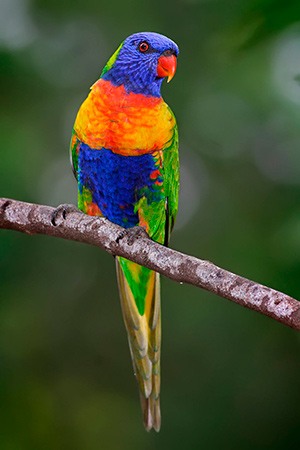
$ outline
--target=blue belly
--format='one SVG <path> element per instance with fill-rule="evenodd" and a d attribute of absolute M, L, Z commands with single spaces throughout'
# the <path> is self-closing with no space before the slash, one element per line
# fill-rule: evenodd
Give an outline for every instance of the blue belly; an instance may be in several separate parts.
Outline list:
<path fill-rule="evenodd" d="M 148 154 L 137 156 L 124 156 L 116 154 L 109 150 L 104 148 L 100 150 L 91 149 L 88 145 L 81 143 L 78 158 L 78 179 L 79 193 L 82 194 L 83 186 L 91 191 L 93 202 L 97 204 L 103 215 L 113 222 L 127 228 L 138 225 L 138 215 L 134 210 L 134 206 L 144 194 L 148 199 L 148 203 L 155 201 L 160 201 L 162 197 L 162 192 L 158 192 L 154 187 L 154 180 L 150 178 L 151 173 L 157 169 L 153 156 Z"/>

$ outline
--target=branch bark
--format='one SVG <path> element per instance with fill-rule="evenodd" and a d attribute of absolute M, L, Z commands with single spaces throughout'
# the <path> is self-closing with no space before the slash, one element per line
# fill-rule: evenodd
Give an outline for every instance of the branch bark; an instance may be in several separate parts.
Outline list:
<path fill-rule="evenodd" d="M 138 227 L 128 229 L 124 229 L 103 218 L 89 216 L 77 211 L 68 213 L 65 218 L 61 215 L 57 219 L 54 226 L 51 220 L 55 208 L 43 205 L 32 204 L 5 198 L 0 198 L 0 228 L 18 231 L 28 234 L 42 234 L 80 242 L 97 246 L 112 254 L 125 257 L 158 272 L 175 281 L 190 284 L 202 288 L 250 309 L 257 311 L 278 321 L 296 330 L 300 330 L 300 302 L 285 294 L 247 279 L 218 267 L 210 262 L 193 257 L 165 247 L 151 240 L 143 229 Z"/>

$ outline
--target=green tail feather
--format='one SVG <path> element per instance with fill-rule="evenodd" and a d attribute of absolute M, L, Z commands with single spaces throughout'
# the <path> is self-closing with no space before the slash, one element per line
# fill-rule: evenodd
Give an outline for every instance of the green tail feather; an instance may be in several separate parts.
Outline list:
<path fill-rule="evenodd" d="M 136 264 L 123 258 L 116 257 L 116 267 L 120 298 L 123 316 L 127 332 L 134 371 L 139 386 L 141 403 L 143 414 L 143 418 L 145 427 L 148 431 L 153 428 L 159 432 L 161 422 L 160 407 L 160 364 L 161 330 L 160 289 L 160 283 L 159 274 Z"/>

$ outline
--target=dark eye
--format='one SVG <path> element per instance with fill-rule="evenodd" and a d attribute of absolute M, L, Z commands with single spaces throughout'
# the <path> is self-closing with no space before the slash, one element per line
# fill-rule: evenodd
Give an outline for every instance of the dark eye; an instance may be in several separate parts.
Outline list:
<path fill-rule="evenodd" d="M 141 42 L 139 45 L 139 48 L 140 52 L 144 52 L 143 53 L 147 51 L 149 49 L 149 45 L 148 43 L 144 41 L 145 42 Z"/>

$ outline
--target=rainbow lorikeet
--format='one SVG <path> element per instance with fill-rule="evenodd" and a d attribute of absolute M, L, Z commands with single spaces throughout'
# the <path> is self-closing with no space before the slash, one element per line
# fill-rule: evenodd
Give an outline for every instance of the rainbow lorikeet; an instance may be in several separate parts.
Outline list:
<path fill-rule="evenodd" d="M 161 96 L 160 89 L 165 76 L 170 81 L 175 74 L 178 48 L 173 41 L 162 35 L 150 32 L 132 34 L 121 44 L 106 64 L 99 78 L 93 85 L 87 98 L 80 107 L 74 126 L 71 143 L 71 154 L 74 172 L 78 182 L 78 205 L 80 210 L 89 215 L 103 216 L 115 223 L 126 228 L 139 225 L 144 228 L 152 239 L 167 246 L 177 211 L 179 181 L 178 136 L 175 117 Z M 138 382 L 145 426 L 147 430 L 160 430 L 160 364 L 161 330 L 160 293 L 159 274 L 121 257 L 116 257 L 116 267 L 120 298 L 135 374 Z"/>

